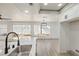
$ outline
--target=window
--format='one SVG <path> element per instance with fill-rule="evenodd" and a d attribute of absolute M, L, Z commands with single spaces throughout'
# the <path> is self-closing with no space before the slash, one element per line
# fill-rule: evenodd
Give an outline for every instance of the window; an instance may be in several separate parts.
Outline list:
<path fill-rule="evenodd" d="M 43 26 L 42 29 L 42 34 L 50 34 L 50 26 Z"/>
<path fill-rule="evenodd" d="M 36 24 L 35 26 L 34 24 L 34 33 L 35 35 L 39 35 L 41 31 L 40 29 L 40 25 Z"/>
<path fill-rule="evenodd" d="M 48 25 L 43 25 L 38 24 L 34 25 L 34 33 L 35 35 L 44 34 L 50 34 L 50 25 L 46 24 Z"/>
<path fill-rule="evenodd" d="M 15 33 L 20 34 L 19 36 L 20 40 L 26 42 L 25 40 L 31 40 L 31 25 L 25 24 L 14 24 L 13 27 L 13 32 L 17 32 Z"/>
<path fill-rule="evenodd" d="M 31 26 L 29 25 L 23 24 L 25 25 L 13 25 L 13 31 L 19 34 L 31 34 Z"/>
<path fill-rule="evenodd" d="M 0 34 L 3 34 L 7 33 L 7 25 L 5 24 L 0 24 Z"/>
<path fill-rule="evenodd" d="M 44 34 L 50 34 L 50 24 L 49 26 L 46 22 L 46 24 L 41 24 L 41 33 Z"/>

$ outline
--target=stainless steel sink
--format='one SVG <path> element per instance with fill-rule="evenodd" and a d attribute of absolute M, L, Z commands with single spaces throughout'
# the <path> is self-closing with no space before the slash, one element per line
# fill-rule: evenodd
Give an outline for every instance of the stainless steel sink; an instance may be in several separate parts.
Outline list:
<path fill-rule="evenodd" d="M 32 46 L 33 45 L 21 45 L 20 47 L 16 47 L 8 56 L 29 56 Z"/>

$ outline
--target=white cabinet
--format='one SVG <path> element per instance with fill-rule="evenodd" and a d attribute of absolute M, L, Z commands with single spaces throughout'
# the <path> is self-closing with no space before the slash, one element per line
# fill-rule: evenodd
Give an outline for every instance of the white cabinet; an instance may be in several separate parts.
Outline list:
<path fill-rule="evenodd" d="M 73 4 L 70 6 L 68 5 L 65 9 L 64 7 L 65 10 L 61 11 L 60 16 L 59 14 L 60 19 L 59 17 L 60 21 L 61 22 L 68 21 L 72 21 L 73 18 L 75 18 L 79 17 L 79 4 Z M 68 9 L 66 9 L 66 8 L 67 8 Z"/>

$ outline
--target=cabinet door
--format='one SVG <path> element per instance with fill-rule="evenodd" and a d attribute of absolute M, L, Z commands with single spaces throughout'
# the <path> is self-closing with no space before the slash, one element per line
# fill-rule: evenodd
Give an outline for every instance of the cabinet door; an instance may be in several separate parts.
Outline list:
<path fill-rule="evenodd" d="M 39 56 L 55 56 L 57 54 L 58 48 L 58 40 L 53 40 L 49 39 L 47 40 L 43 40 L 37 39 L 36 50 L 36 55 Z"/>

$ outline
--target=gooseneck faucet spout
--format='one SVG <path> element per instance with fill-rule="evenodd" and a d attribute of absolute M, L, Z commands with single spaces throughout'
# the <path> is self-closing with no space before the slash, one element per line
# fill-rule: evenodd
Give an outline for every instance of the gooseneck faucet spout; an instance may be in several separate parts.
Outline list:
<path fill-rule="evenodd" d="M 11 33 L 12 34 L 16 35 L 18 39 L 17 42 L 17 46 L 19 46 L 20 45 L 19 38 L 18 34 L 14 32 L 9 32 L 6 37 L 5 44 L 5 54 L 9 53 L 8 52 L 8 37 Z"/>

